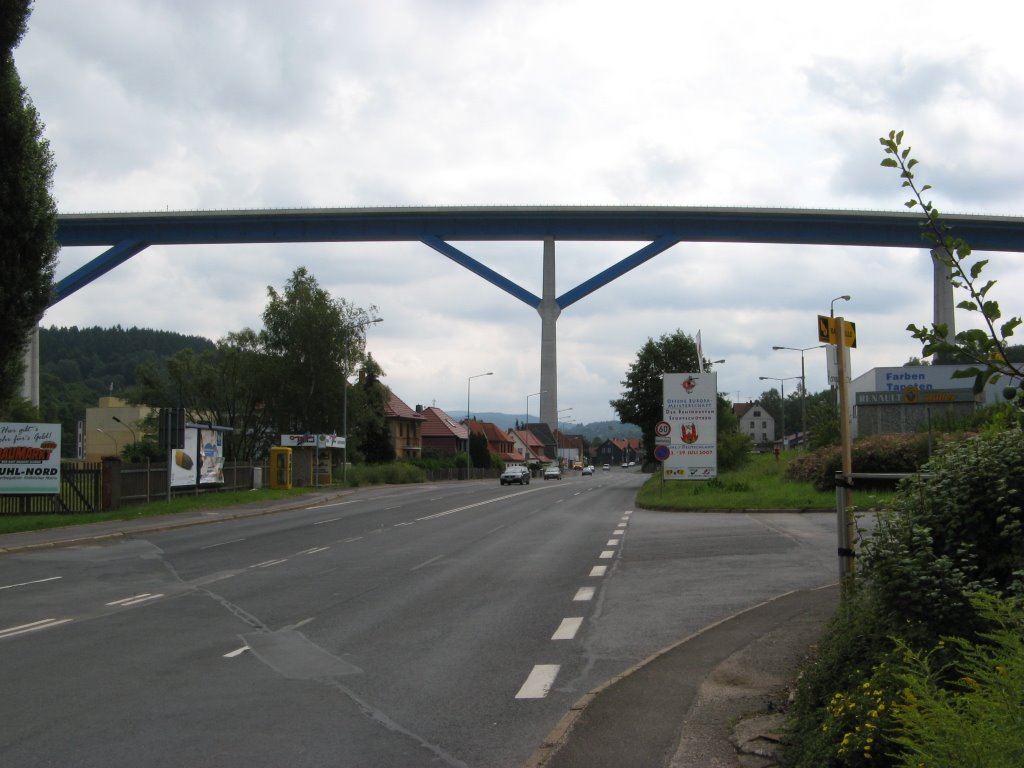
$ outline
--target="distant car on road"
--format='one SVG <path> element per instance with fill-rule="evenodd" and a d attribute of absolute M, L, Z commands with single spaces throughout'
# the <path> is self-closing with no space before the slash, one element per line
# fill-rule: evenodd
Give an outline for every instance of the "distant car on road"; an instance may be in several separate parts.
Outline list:
<path fill-rule="evenodd" d="M 591 465 L 587 465 L 589 466 L 584 467 L 582 471 L 582 475 L 586 476 L 587 475 L 592 475 L 594 471 L 594 467 Z"/>
<path fill-rule="evenodd" d="M 515 483 L 522 485 L 530 483 L 530 474 L 528 468 L 521 466 L 514 466 L 506 469 L 500 476 L 500 484 L 503 485 Z"/>
<path fill-rule="evenodd" d="M 610 468 L 610 464 L 605 463 L 602 468 L 604 472 L 605 471 L 610 471 L 611 467 Z"/>
<path fill-rule="evenodd" d="M 544 480 L 555 479 L 562 479 L 562 474 L 560 468 L 556 466 L 552 466 L 545 469 L 544 474 Z"/>

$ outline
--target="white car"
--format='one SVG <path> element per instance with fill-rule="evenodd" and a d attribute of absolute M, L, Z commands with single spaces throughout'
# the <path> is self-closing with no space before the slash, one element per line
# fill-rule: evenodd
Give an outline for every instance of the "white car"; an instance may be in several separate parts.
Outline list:
<path fill-rule="evenodd" d="M 562 479 L 562 474 L 560 468 L 556 466 L 552 466 L 545 469 L 543 477 L 544 477 L 544 480 L 555 479 Z"/>

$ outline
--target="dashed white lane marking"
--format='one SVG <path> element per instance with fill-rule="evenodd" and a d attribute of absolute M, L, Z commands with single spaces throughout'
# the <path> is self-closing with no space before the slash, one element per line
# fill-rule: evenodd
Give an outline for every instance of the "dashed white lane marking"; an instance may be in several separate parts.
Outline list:
<path fill-rule="evenodd" d="M 606 550 L 601 552 L 599 556 L 600 559 L 610 559 L 614 557 L 615 552 L 612 550 Z"/>
<path fill-rule="evenodd" d="M 583 622 L 583 617 L 569 617 L 563 619 L 559 626 L 551 638 L 553 640 L 573 640 Z"/>
<path fill-rule="evenodd" d="M 536 699 L 545 698 L 550 690 L 560 669 L 560 665 L 535 665 L 528 677 L 516 695 L 515 699 Z"/>
<path fill-rule="evenodd" d="M 624 535 L 625 531 L 625 529 L 618 529 L 613 532 L 614 537 L 615 536 L 619 536 Z"/>
<path fill-rule="evenodd" d="M 317 526 L 337 521 L 343 519 L 342 517 L 337 517 L 314 522 L 312 525 Z"/>
<path fill-rule="evenodd" d="M 224 658 L 232 658 L 236 657 L 245 652 L 249 650 L 248 646 L 242 646 L 242 647 L 224 654 L 223 655 Z"/>
<path fill-rule="evenodd" d="M 113 606 L 124 607 L 134 605 L 163 597 L 163 593 L 154 594 L 148 593 L 144 593 L 106 603 L 107 606 Z"/>
<path fill-rule="evenodd" d="M 580 587 L 577 591 L 572 601 L 588 601 L 592 600 L 595 594 L 595 587 Z"/>
<path fill-rule="evenodd" d="M 216 543 L 202 547 L 201 550 L 206 550 L 226 545 L 233 543 L 237 543 L 245 540 L 245 538 L 237 538 L 239 539 L 230 540 Z"/>
<path fill-rule="evenodd" d="M 352 537 L 345 539 L 344 539 L 342 543 L 349 543 L 360 540 L 364 537 L 360 536 L 356 536 L 358 537 Z"/>
<path fill-rule="evenodd" d="M 330 548 L 327 546 L 321 546 L 308 549 L 299 553 L 303 555 L 309 555 L 319 553 Z"/>
<path fill-rule="evenodd" d="M 52 627 L 72 621 L 72 619 L 63 619 L 61 620 L 50 618 L 26 624 L 20 625 L 0 630 L 0 639 L 6 638 Z"/>
<path fill-rule="evenodd" d="M 48 582 L 50 581 L 62 579 L 64 577 L 57 576 L 19 583 L 2 586 L 0 586 L 0 590 L 19 587 Z"/>
<path fill-rule="evenodd" d="M 410 526 L 416 524 L 413 522 L 401 522 L 403 523 L 398 523 L 393 527 L 397 527 Z"/>
<path fill-rule="evenodd" d="M 437 555 L 409 569 L 409 573 L 416 571 L 429 565 L 443 558 L 445 555 Z"/>
<path fill-rule="evenodd" d="M 613 538 L 614 539 L 609 539 L 606 545 L 607 546 L 618 546 L 621 540 L 617 539 Z"/>
<path fill-rule="evenodd" d="M 255 564 L 250 566 L 250 568 L 265 568 L 274 566 L 286 562 L 287 558 L 283 559 L 274 559 Z"/>
<path fill-rule="evenodd" d="M 589 575 L 592 577 L 600 577 L 604 576 L 607 571 L 607 566 L 603 565 L 595 565 L 591 570 Z"/>

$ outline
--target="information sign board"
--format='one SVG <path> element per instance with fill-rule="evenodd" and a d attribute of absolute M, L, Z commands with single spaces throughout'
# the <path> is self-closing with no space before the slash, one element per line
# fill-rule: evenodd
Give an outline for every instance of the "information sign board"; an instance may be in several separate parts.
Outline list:
<path fill-rule="evenodd" d="M 717 476 L 717 373 L 664 373 L 663 378 L 663 421 L 670 425 L 668 447 L 670 454 L 663 462 L 665 479 L 679 479 L 683 480 L 710 479 Z"/>

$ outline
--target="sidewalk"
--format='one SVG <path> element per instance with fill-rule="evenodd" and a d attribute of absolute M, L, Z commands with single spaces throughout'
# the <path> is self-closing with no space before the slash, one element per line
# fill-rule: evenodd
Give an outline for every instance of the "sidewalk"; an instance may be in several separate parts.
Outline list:
<path fill-rule="evenodd" d="M 711 626 L 660 653 L 582 697 L 522 768 L 733 768 L 767 768 L 776 764 L 772 756 L 784 717 L 775 710 L 785 705 L 789 687 L 838 604 L 838 586 L 792 592 L 761 604 Z"/>

